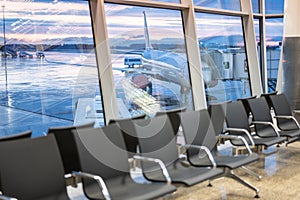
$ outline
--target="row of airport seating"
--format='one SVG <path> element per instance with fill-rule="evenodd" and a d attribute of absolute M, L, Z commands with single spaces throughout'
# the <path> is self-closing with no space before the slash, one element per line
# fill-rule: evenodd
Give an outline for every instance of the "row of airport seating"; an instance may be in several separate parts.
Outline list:
<path fill-rule="evenodd" d="M 135 117 L 135 119 L 120 119 L 112 120 L 109 125 L 99 128 L 95 128 L 93 123 L 78 126 L 49 128 L 47 136 L 36 138 L 25 138 L 30 136 L 30 132 L 24 132 L 13 137 L 0 139 L 0 188 L 3 195 L 1 198 L 34 199 L 69 199 L 66 186 L 71 185 L 75 187 L 81 181 L 84 194 L 88 199 L 153 199 L 174 193 L 177 189 L 177 185 L 191 186 L 204 181 L 209 181 L 209 186 L 214 179 L 221 177 L 232 178 L 255 192 L 255 197 L 259 197 L 259 189 L 232 172 L 236 169 L 241 169 L 260 178 L 260 176 L 247 168 L 248 164 L 258 161 L 260 157 L 253 149 L 263 146 L 267 148 L 273 145 L 285 144 L 299 140 L 300 133 L 298 123 L 292 115 L 290 108 L 283 94 L 275 94 L 265 96 L 249 98 L 234 102 L 210 105 L 208 110 L 188 111 L 180 109 L 158 113 L 155 117 L 146 119 L 144 115 Z M 237 156 L 230 154 L 220 154 L 218 146 L 221 141 L 229 140 L 232 146 L 244 148 L 247 152 Z M 138 183 L 132 176 L 132 172 L 136 167 L 141 169 L 145 183 Z M 179 133 L 184 137 L 184 143 L 178 144 L 177 139 Z M 276 127 L 273 123 L 271 112 L 272 108 L 275 112 Z"/>
<path fill-rule="evenodd" d="M 280 143 L 284 142 L 286 145 L 294 141 L 298 141 L 300 134 L 299 127 L 300 127 L 298 122 L 294 116 L 295 110 L 293 112 L 284 94 L 271 93 L 267 95 L 265 94 L 259 97 L 253 97 L 246 99 L 241 100 L 244 106 L 245 110 L 248 110 L 247 117 L 251 112 L 252 119 L 251 124 L 254 125 L 256 138 L 260 139 L 262 144 L 266 147 L 273 145 L 276 143 Z M 262 142 L 264 138 L 268 138 L 268 141 Z M 238 111 L 238 108 L 234 108 L 234 109 Z"/>

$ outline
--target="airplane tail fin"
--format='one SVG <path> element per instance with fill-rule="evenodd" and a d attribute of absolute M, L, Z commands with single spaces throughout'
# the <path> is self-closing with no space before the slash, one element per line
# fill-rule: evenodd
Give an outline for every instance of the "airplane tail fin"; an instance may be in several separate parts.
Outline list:
<path fill-rule="evenodd" d="M 146 15 L 145 11 L 143 11 L 144 19 L 144 29 L 145 45 L 145 49 L 148 50 L 152 49 L 151 42 L 150 44 L 150 39 L 148 29 Z"/>

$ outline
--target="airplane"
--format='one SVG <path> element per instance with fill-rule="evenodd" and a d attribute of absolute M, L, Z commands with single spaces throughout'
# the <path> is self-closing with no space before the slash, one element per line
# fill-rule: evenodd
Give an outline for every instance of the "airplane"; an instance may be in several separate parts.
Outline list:
<path fill-rule="evenodd" d="M 158 80 L 174 83 L 180 86 L 181 93 L 189 93 L 191 87 L 190 83 L 188 79 L 184 74 L 184 70 L 187 70 L 187 59 L 180 55 L 180 54 L 168 51 L 157 50 L 153 48 L 151 44 L 150 39 L 145 11 L 143 11 L 144 19 L 144 28 L 145 48 L 144 50 L 127 52 L 131 54 L 139 55 L 140 60 L 134 57 L 136 63 L 132 62 L 132 63 L 127 62 L 128 66 L 127 68 L 117 67 L 113 67 L 113 70 L 118 70 L 129 73 L 137 73 L 146 75 Z M 134 63 L 140 66 L 138 67 L 134 67 Z M 130 58 L 125 57 L 125 60 Z"/>
<path fill-rule="evenodd" d="M 146 13 L 147 12 L 143 11 L 144 23 L 144 29 L 145 49 L 128 52 L 124 54 L 138 55 L 135 57 L 125 56 L 124 61 L 125 68 L 113 66 L 113 70 L 118 70 L 126 73 L 128 76 L 137 74 L 144 75 L 144 77 L 151 77 L 153 79 L 164 81 L 170 83 L 174 83 L 180 86 L 180 95 L 182 95 L 184 101 L 178 104 L 185 104 L 190 93 L 191 89 L 189 78 L 184 72 L 188 72 L 188 65 L 187 58 L 178 53 L 162 50 L 154 49 L 151 44 L 150 37 L 148 29 Z M 209 50 L 201 51 L 202 75 L 208 101 L 216 101 L 226 99 L 225 88 L 224 84 L 221 80 L 221 73 Z M 149 90 L 145 89 L 147 85 L 143 83 L 141 89 L 148 91 L 151 96 L 152 88 Z M 153 84 L 149 82 L 150 88 Z"/>
<path fill-rule="evenodd" d="M 129 73 L 138 73 L 142 74 L 147 75 L 155 79 L 173 83 L 177 84 L 181 87 L 180 92 L 184 94 L 188 94 L 190 92 L 191 86 L 188 76 L 183 72 L 188 70 L 187 58 L 177 53 L 169 51 L 158 50 L 153 48 L 151 44 L 150 37 L 148 29 L 146 13 L 147 12 L 143 11 L 144 23 L 144 27 L 145 49 L 135 51 L 127 52 L 127 54 L 133 54 L 141 56 L 132 58 L 133 62 L 128 61 L 129 57 L 124 57 L 125 61 L 124 64 L 129 66 L 127 68 L 113 67 L 114 71 L 115 70 L 125 71 Z M 201 53 L 203 79 L 206 87 L 210 88 L 214 87 L 218 84 L 218 80 L 221 78 L 219 70 L 216 64 L 211 57 L 207 51 Z M 134 64 L 138 65 L 140 67 L 134 67 Z"/>

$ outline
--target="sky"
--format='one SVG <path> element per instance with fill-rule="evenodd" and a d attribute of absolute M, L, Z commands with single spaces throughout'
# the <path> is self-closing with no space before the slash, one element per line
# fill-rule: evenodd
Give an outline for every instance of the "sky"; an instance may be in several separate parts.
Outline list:
<path fill-rule="evenodd" d="M 35 44 L 51 42 L 56 44 L 63 43 L 66 38 L 73 42 L 84 43 L 85 38 L 92 38 L 92 33 L 91 22 L 89 12 L 88 1 L 80 0 L 0 0 L 0 4 L 2 7 L 2 21 L 0 16 L 0 39 L 3 32 L 3 19 L 5 19 L 5 35 L 8 43 L 26 43 Z M 121 39 L 132 40 L 143 39 L 144 30 L 143 29 L 143 16 L 142 12 L 146 11 L 147 18 L 151 39 L 158 40 L 169 38 L 183 38 L 182 22 L 180 11 L 172 10 L 147 8 L 121 5 L 111 4 L 106 3 L 105 6 L 106 19 L 108 28 L 109 37 L 117 40 Z M 239 18 L 228 18 L 217 15 L 197 14 L 197 27 L 199 33 L 199 37 L 207 37 L 226 33 L 235 35 L 241 33 L 241 24 Z M 194 0 L 195 5 L 222 8 L 227 8 L 232 5 L 237 10 L 237 0 Z M 269 8 L 277 10 L 282 6 L 283 0 L 266 0 Z M 282 22 L 278 24 L 269 22 L 269 27 L 274 27 L 274 31 L 269 31 L 274 35 L 278 35 L 281 31 L 276 26 L 282 26 Z M 178 0 L 161 0 L 165 2 L 178 2 Z M 69 38 L 77 38 L 72 40 Z"/>
<path fill-rule="evenodd" d="M 5 5 L 2 8 L 1 32 L 3 33 L 3 10 L 4 12 L 6 37 L 8 41 L 11 38 L 16 38 L 29 43 L 38 43 L 44 40 L 72 37 L 92 37 L 92 32 L 89 14 L 88 1 L 71 1 L 63 0 L 65 1 L 47 0 L 27 0 L 11 1 L 8 0 L 0 2 L 0 6 Z"/>

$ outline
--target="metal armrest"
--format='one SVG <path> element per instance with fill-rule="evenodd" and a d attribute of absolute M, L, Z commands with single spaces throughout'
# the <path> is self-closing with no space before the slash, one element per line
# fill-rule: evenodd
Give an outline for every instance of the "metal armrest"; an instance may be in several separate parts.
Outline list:
<path fill-rule="evenodd" d="M 292 112 L 296 114 L 299 114 L 300 112 L 300 110 L 293 110 Z"/>
<path fill-rule="evenodd" d="M 259 121 L 252 121 L 253 124 L 259 124 L 269 126 L 271 126 L 275 132 L 278 138 L 279 136 L 280 138 L 280 135 L 278 131 L 277 132 L 276 128 L 273 123 L 269 122 Z"/>
<path fill-rule="evenodd" d="M 108 190 L 106 185 L 104 181 L 100 176 L 91 174 L 89 173 L 73 171 L 72 174 L 72 175 L 77 176 L 82 178 L 86 178 L 95 180 L 98 184 L 101 189 L 102 189 L 102 193 L 106 200 L 111 200 L 111 198 Z"/>
<path fill-rule="evenodd" d="M 290 119 L 293 117 L 289 115 L 275 115 L 274 118 L 279 118 Z"/>
<path fill-rule="evenodd" d="M 274 118 L 279 118 L 288 119 L 292 119 L 297 126 L 299 129 L 300 127 L 300 126 L 298 122 L 294 116 L 287 116 L 279 115 L 275 115 Z M 299 112 L 300 114 L 300 111 Z"/>
<path fill-rule="evenodd" d="M 134 154 L 133 159 L 138 160 L 146 161 L 150 162 L 154 162 L 158 164 L 160 167 L 165 178 L 167 182 L 167 184 L 171 184 L 171 178 L 167 169 L 165 165 L 161 160 L 156 158 L 152 158 L 136 155 L 135 156 Z"/>
<path fill-rule="evenodd" d="M 218 138 L 229 139 L 237 139 L 241 140 L 244 144 L 250 155 L 252 154 L 252 150 L 251 150 L 249 145 L 245 138 L 243 136 L 233 135 L 229 135 L 219 134 Z"/>
<path fill-rule="evenodd" d="M 248 130 L 240 128 L 226 128 L 225 131 L 240 132 L 242 132 L 246 134 L 249 139 L 251 143 L 251 146 L 255 146 L 254 140 L 253 139 L 251 135 L 248 131 Z"/>
<path fill-rule="evenodd" d="M 215 161 L 210 151 L 206 146 L 194 145 L 188 144 L 184 144 L 186 145 L 180 145 L 181 147 L 188 148 L 193 148 L 201 150 L 204 150 L 206 153 L 214 169 L 215 167 L 216 169 L 216 165 L 217 166 Z"/>

